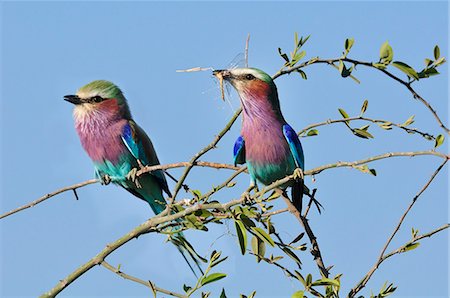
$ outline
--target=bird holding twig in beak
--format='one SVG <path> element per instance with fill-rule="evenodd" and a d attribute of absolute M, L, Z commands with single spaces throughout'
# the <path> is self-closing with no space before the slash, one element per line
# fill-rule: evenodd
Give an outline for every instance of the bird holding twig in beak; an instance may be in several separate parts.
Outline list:
<path fill-rule="evenodd" d="M 221 81 L 229 82 L 236 90 L 239 95 L 243 111 L 243 117 L 241 134 L 234 145 L 234 165 L 246 163 L 251 177 L 251 186 L 255 186 L 257 181 L 263 184 L 268 185 L 289 175 L 295 174 L 295 179 L 285 184 L 280 188 L 292 187 L 292 202 L 300 212 L 302 207 L 303 185 L 304 156 L 301 143 L 296 133 L 285 120 L 280 109 L 277 88 L 271 77 L 267 73 L 255 68 L 235 68 L 237 69 L 216 70 L 212 73 Z"/>

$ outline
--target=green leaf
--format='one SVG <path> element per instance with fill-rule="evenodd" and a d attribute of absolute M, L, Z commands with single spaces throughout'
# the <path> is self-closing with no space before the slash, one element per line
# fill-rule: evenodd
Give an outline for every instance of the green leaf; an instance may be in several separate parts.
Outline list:
<path fill-rule="evenodd" d="M 293 56 L 291 61 L 290 64 L 291 68 L 293 66 L 299 61 L 306 55 L 306 52 L 304 51 L 300 51 L 302 52 L 297 53 Z"/>
<path fill-rule="evenodd" d="M 236 220 L 235 223 L 236 231 L 238 238 L 239 243 L 241 251 L 241 254 L 244 255 L 246 250 L 247 244 L 247 232 L 242 221 Z"/>
<path fill-rule="evenodd" d="M 438 45 L 437 44 L 434 48 L 434 56 L 435 60 L 438 60 L 440 57 L 440 50 Z"/>
<path fill-rule="evenodd" d="M 253 291 L 248 298 L 254 298 L 256 294 L 256 291 Z"/>
<path fill-rule="evenodd" d="M 380 124 L 377 124 L 382 128 L 386 130 L 391 130 L 392 128 L 392 122 L 384 122 Z"/>
<path fill-rule="evenodd" d="M 297 71 L 301 76 L 304 80 L 307 80 L 307 76 L 305 72 L 303 70 L 299 69 Z"/>
<path fill-rule="evenodd" d="M 350 76 L 353 69 L 353 67 L 352 67 L 349 69 L 347 68 L 342 60 L 340 60 L 339 63 L 339 68 L 338 66 L 339 72 L 340 72 L 342 77 L 344 78 Z"/>
<path fill-rule="evenodd" d="M 311 286 L 315 286 L 330 285 L 338 287 L 340 286 L 340 282 L 337 280 L 326 278 L 322 278 L 322 279 L 315 281 L 311 284 Z"/>
<path fill-rule="evenodd" d="M 436 63 L 434 63 L 436 67 L 446 62 L 445 58 L 443 57 L 442 57 L 436 61 L 434 62 Z"/>
<path fill-rule="evenodd" d="M 253 236 L 251 242 L 252 250 L 254 254 L 256 254 L 257 261 L 258 263 L 262 260 L 260 259 L 265 256 L 265 251 L 266 251 L 265 247 L 265 243 L 262 240 L 255 236 Z"/>
<path fill-rule="evenodd" d="M 380 50 L 380 61 L 381 61 L 385 64 L 389 64 L 393 59 L 393 52 L 392 48 L 389 44 L 387 40 L 381 47 Z"/>
<path fill-rule="evenodd" d="M 294 241 L 293 239 L 289 244 L 290 245 L 294 244 L 303 238 L 305 233 L 304 232 L 300 233 L 295 239 L 294 237 Z"/>
<path fill-rule="evenodd" d="M 224 288 L 222 288 L 222 291 L 219 298 L 227 298 Z"/>
<path fill-rule="evenodd" d="M 303 298 L 304 296 L 304 291 L 298 291 L 294 293 L 293 293 L 291 297 L 292 298 Z"/>
<path fill-rule="evenodd" d="M 306 135 L 309 136 L 313 136 L 318 135 L 318 130 L 316 129 L 312 129 L 308 131 Z"/>
<path fill-rule="evenodd" d="M 403 124 L 402 124 L 399 126 L 404 127 L 408 126 L 413 123 L 414 123 L 414 119 L 415 115 L 410 116 Z"/>
<path fill-rule="evenodd" d="M 300 266 L 302 264 L 300 259 L 299 259 L 297 255 L 288 248 L 286 247 L 282 248 L 282 250 L 290 257 Z"/>
<path fill-rule="evenodd" d="M 285 53 L 282 52 L 281 48 L 278 48 L 279 55 L 286 61 L 286 64 L 290 62 L 289 58 L 288 57 Z"/>
<path fill-rule="evenodd" d="M 442 145 L 445 139 L 445 137 L 441 134 L 440 134 L 436 137 L 435 142 L 435 143 L 434 147 L 436 148 Z"/>
<path fill-rule="evenodd" d="M 193 288 L 189 286 L 188 286 L 185 284 L 183 284 L 183 289 L 186 293 L 187 292 Z"/>
<path fill-rule="evenodd" d="M 419 76 L 415 70 L 411 67 L 405 63 L 399 61 L 395 61 L 391 64 L 403 72 L 408 76 L 417 80 L 419 80 Z"/>
<path fill-rule="evenodd" d="M 191 193 L 198 199 L 200 199 L 202 196 L 201 192 L 198 190 L 191 190 Z"/>
<path fill-rule="evenodd" d="M 377 176 L 377 173 L 375 169 L 369 169 L 369 171 L 373 176 Z"/>
<path fill-rule="evenodd" d="M 361 108 L 361 116 L 365 113 L 368 107 L 368 101 L 366 98 L 366 101 L 365 99 Z"/>
<path fill-rule="evenodd" d="M 430 59 L 427 58 L 423 61 L 425 61 L 425 66 L 428 67 L 434 62 Z"/>
<path fill-rule="evenodd" d="M 347 53 L 349 52 L 352 47 L 354 43 L 354 38 L 347 38 L 345 41 L 345 49 Z"/>
<path fill-rule="evenodd" d="M 370 126 L 370 124 L 366 124 L 368 125 L 365 125 L 359 128 L 361 130 L 367 131 Z"/>
<path fill-rule="evenodd" d="M 418 242 L 414 243 L 410 243 L 405 246 L 402 250 L 402 252 L 404 252 L 412 250 L 418 247 L 421 244 Z"/>
<path fill-rule="evenodd" d="M 435 67 L 430 67 L 432 68 L 427 68 L 418 73 L 419 78 L 427 78 L 431 76 L 438 75 L 439 73 L 436 69 Z"/>
<path fill-rule="evenodd" d="M 227 256 L 225 257 L 224 257 L 220 259 L 213 262 L 211 262 L 211 267 L 215 267 L 216 266 L 227 259 L 229 257 Z"/>
<path fill-rule="evenodd" d="M 348 114 L 347 115 L 346 111 L 340 108 L 338 109 L 343 118 L 350 118 Z"/>
<path fill-rule="evenodd" d="M 379 69 L 384 69 L 388 66 L 386 64 L 382 63 L 372 63 L 373 66 Z"/>
<path fill-rule="evenodd" d="M 306 278 L 306 287 L 309 287 L 311 285 L 312 281 L 312 275 L 310 274 L 308 274 Z"/>
<path fill-rule="evenodd" d="M 355 135 L 362 138 L 366 139 L 373 138 L 373 136 L 367 131 L 360 129 L 356 128 L 352 130 L 354 134 Z"/>
<path fill-rule="evenodd" d="M 209 275 L 204 277 L 200 282 L 201 286 L 203 286 L 210 283 L 217 281 L 226 277 L 228 275 L 224 273 L 213 273 Z"/>
<path fill-rule="evenodd" d="M 273 247 L 274 246 L 274 242 L 272 238 L 262 229 L 257 227 L 251 227 L 251 229 L 255 234 L 256 236 L 267 243 Z"/>
<path fill-rule="evenodd" d="M 232 181 L 228 183 L 227 186 L 229 188 L 231 188 L 235 186 L 236 184 L 236 182 L 234 181 Z"/>
<path fill-rule="evenodd" d="M 254 222 L 247 216 L 244 214 L 240 214 L 239 219 L 240 217 L 240 221 L 241 220 L 245 227 L 249 228 L 254 227 L 256 226 Z M 248 214 L 249 211 L 246 209 L 244 209 L 243 212 Z"/>

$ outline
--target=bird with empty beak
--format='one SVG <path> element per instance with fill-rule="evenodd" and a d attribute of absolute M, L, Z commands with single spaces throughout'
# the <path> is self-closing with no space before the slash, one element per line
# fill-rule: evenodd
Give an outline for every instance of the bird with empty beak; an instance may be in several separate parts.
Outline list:
<path fill-rule="evenodd" d="M 105 184 L 111 182 L 124 188 L 132 194 L 148 203 L 155 214 L 161 213 L 166 207 L 166 202 L 163 195 L 163 191 L 171 196 L 163 170 L 157 170 L 136 177 L 136 172 L 139 167 L 146 166 L 159 165 L 159 161 L 151 141 L 143 129 L 139 127 L 132 118 L 127 101 L 119 87 L 108 81 L 98 80 L 81 87 L 75 95 L 66 95 L 63 99 L 75 105 L 73 113 L 75 122 L 75 127 L 83 147 L 93 162 L 97 178 Z M 174 243 L 194 273 L 194 269 L 186 257 L 186 253 L 191 257 L 203 275 L 202 269 L 199 264 L 199 259 L 205 262 L 193 249 L 181 232 L 177 232 L 177 228 L 171 228 L 173 233 L 169 240 Z"/>

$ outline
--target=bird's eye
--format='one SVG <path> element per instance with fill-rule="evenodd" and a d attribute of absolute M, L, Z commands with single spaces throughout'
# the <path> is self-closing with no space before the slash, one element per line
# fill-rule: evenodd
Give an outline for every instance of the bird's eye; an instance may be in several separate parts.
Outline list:
<path fill-rule="evenodd" d="M 252 74 L 248 74 L 245 76 L 245 79 L 250 80 L 256 79 L 255 78 Z"/>
<path fill-rule="evenodd" d="M 103 98 L 101 96 L 97 95 L 97 96 L 92 97 L 92 100 L 97 103 L 101 102 L 102 100 L 103 102 Z"/>

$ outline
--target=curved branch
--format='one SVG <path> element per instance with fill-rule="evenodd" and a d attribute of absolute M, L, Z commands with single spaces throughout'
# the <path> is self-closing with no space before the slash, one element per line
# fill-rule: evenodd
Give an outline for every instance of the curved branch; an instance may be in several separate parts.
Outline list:
<path fill-rule="evenodd" d="M 242 168 L 227 164 L 210 162 L 197 161 L 195 162 L 182 162 L 162 165 L 148 166 L 143 167 L 138 171 L 137 171 L 136 175 L 139 176 L 145 173 L 150 172 L 157 170 L 162 170 L 174 168 L 193 166 L 206 167 L 220 169 L 240 170 Z M 34 201 L 30 203 L 0 215 L 0 219 L 4 218 L 18 212 L 23 210 L 34 206 L 45 201 L 50 198 L 62 193 L 70 190 L 74 191 L 79 188 L 92 184 L 99 182 L 100 181 L 96 179 L 93 179 L 62 188 L 51 193 L 45 195 Z"/>
<path fill-rule="evenodd" d="M 245 202 L 248 198 L 245 194 L 238 199 L 232 200 L 224 204 L 218 203 L 197 204 L 187 208 L 180 212 L 168 215 L 168 209 L 148 220 L 114 242 L 108 245 L 99 253 L 87 262 L 75 270 L 48 292 L 40 297 L 54 297 L 82 275 L 95 266 L 101 264 L 107 256 L 131 240 L 151 230 L 158 225 L 178 219 L 182 218 L 199 210 L 210 209 L 228 210 L 231 207 Z M 433 151 L 419 151 L 417 152 L 405 152 L 389 153 L 370 158 L 363 160 L 352 162 L 340 162 L 316 168 L 305 172 L 310 175 L 322 172 L 326 169 L 340 167 L 352 167 L 359 164 L 362 164 L 381 159 L 397 156 L 435 155 L 445 159 L 450 159 L 447 155 Z M 251 197 L 258 198 L 268 192 L 279 187 L 295 178 L 293 174 L 277 181 L 257 192 Z"/>
<path fill-rule="evenodd" d="M 143 285 L 149 288 L 155 293 L 155 298 L 156 296 L 156 292 L 158 292 L 174 297 L 185 298 L 189 297 L 188 296 L 171 291 L 158 287 L 151 282 L 149 281 L 145 281 L 136 277 L 127 274 L 121 271 L 117 268 L 113 266 L 105 261 L 104 260 L 101 264 L 102 266 L 123 278 Z"/>
<path fill-rule="evenodd" d="M 34 206 L 52 197 L 62 193 L 70 190 L 74 191 L 77 189 L 87 185 L 93 184 L 98 182 L 100 181 L 96 179 L 92 179 L 86 181 L 62 188 L 51 193 L 49 193 L 33 201 L 32 202 L 0 215 L 0 219 L 4 218 L 11 215 Z"/>
<path fill-rule="evenodd" d="M 354 167 L 375 161 L 388 158 L 395 157 L 411 157 L 423 155 L 427 155 L 440 157 L 446 160 L 450 159 L 450 156 L 444 154 L 436 151 L 429 150 L 429 151 L 400 152 L 395 152 L 387 153 L 356 161 L 352 162 L 339 162 L 318 167 L 304 172 L 305 175 L 312 175 L 317 174 L 325 170 L 333 168 L 344 167 L 350 167 L 354 168 Z"/>
<path fill-rule="evenodd" d="M 329 274 L 328 270 L 324 264 L 322 255 L 318 244 L 317 239 L 312 230 L 306 217 L 302 216 L 302 215 L 293 204 L 289 198 L 284 195 L 283 191 L 278 191 L 285 202 L 290 213 L 294 215 L 298 220 L 303 227 L 309 239 L 312 246 L 311 251 L 310 251 L 313 256 L 316 263 L 321 273 L 324 277 L 328 278 Z"/>
<path fill-rule="evenodd" d="M 413 98 L 417 99 L 423 103 L 428 109 L 432 114 L 438 123 L 441 128 L 446 131 L 446 133 L 450 135 L 450 130 L 445 126 L 440 118 L 437 114 L 436 110 L 432 107 L 430 103 L 417 93 L 411 86 L 411 82 L 407 82 L 401 79 L 390 72 L 384 69 L 379 68 L 374 66 L 372 62 L 368 62 L 360 61 L 348 58 L 322 59 L 317 58 L 313 58 L 303 63 L 293 67 L 279 70 L 273 77 L 273 80 L 283 75 L 292 73 L 296 71 L 309 65 L 316 64 L 323 64 L 334 65 L 334 63 L 341 61 L 352 63 L 356 66 L 357 65 L 361 65 L 379 70 L 386 75 L 406 87 L 411 94 L 412 94 Z"/>
<path fill-rule="evenodd" d="M 382 250 L 378 259 L 374 265 L 358 284 L 356 287 L 352 288 L 348 295 L 349 298 L 354 297 L 359 291 L 363 289 L 371 277 L 375 272 L 383 261 L 395 253 L 390 254 L 388 257 L 385 257 L 385 253 L 389 245 L 399 230 L 403 222 L 407 215 L 414 205 L 420 196 L 429 186 L 437 175 L 445 165 L 449 159 L 446 159 L 434 172 L 429 179 L 421 189 L 414 197 L 412 201 L 408 207 L 402 215 L 399 221 L 394 230 L 388 239 Z M 426 236 L 419 238 L 421 239 Z M 418 239 L 414 240 L 417 241 Z"/>
<path fill-rule="evenodd" d="M 354 117 L 339 119 L 332 120 L 330 119 L 325 121 L 312 124 L 309 125 L 304 128 L 298 132 L 298 136 L 304 133 L 313 128 L 327 125 L 337 123 L 343 123 L 351 121 L 358 121 L 358 120 L 371 122 L 376 124 L 389 122 L 390 124 L 403 130 L 408 133 L 417 133 L 421 135 L 423 137 L 429 139 L 435 139 L 435 137 L 427 132 L 423 132 L 419 130 L 414 128 L 410 128 L 403 126 L 400 124 L 393 123 L 389 121 L 385 120 L 378 119 L 374 119 L 361 116 L 357 116 L 359 117 Z"/>

